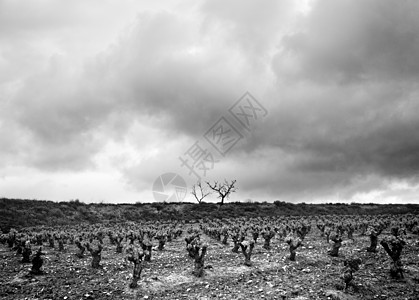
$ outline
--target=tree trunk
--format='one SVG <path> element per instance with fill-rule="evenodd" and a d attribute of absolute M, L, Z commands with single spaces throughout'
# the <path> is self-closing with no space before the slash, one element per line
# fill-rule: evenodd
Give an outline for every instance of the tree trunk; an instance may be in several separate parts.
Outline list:
<path fill-rule="evenodd" d="M 207 249 L 207 247 L 205 246 L 203 246 L 201 252 L 200 256 L 199 253 L 199 248 L 195 256 L 194 269 L 193 274 L 198 277 L 202 277 L 204 269 L 204 260 Z"/>
<path fill-rule="evenodd" d="M 134 263 L 133 276 L 132 280 L 129 286 L 131 288 L 136 288 L 138 285 L 138 281 L 140 280 L 141 274 L 143 267 L 141 262 L 139 261 L 135 261 Z"/>

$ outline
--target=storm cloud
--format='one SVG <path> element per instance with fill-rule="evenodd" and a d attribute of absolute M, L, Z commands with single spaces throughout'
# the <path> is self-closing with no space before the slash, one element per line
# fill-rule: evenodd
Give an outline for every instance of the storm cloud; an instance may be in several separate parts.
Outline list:
<path fill-rule="evenodd" d="M 130 202 L 153 201 L 151 189 L 154 180 L 162 173 L 175 172 L 183 176 L 189 185 L 197 181 L 178 160 L 197 140 L 211 150 L 203 135 L 222 117 L 228 118 L 244 137 L 224 156 L 213 152 L 217 162 L 202 180 L 237 179 L 239 189 L 232 199 L 238 201 L 246 199 L 265 201 L 278 200 L 316 202 L 414 202 L 418 194 L 419 146 L 419 83 L 419 5 L 414 1 L 369 0 L 365 1 L 332 0 L 320 1 L 169 1 L 161 4 L 109 1 L 104 4 L 98 1 L 75 1 L 57 4 L 53 1 L 2 1 L 0 6 L 0 196 L 65 200 L 76 198 L 86 201 Z M 249 132 L 232 117 L 228 110 L 248 90 L 266 110 L 268 114 L 254 123 Z"/>

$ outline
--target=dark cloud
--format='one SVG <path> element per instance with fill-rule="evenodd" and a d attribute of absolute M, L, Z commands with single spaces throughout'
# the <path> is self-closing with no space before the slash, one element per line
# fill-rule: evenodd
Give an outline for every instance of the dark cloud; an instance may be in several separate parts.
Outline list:
<path fill-rule="evenodd" d="M 243 149 L 250 154 L 257 149 L 278 149 L 277 155 L 273 155 L 279 162 L 273 162 L 266 167 L 276 170 L 258 174 L 262 181 L 271 182 L 268 186 L 277 190 L 276 194 L 285 192 L 298 194 L 303 191 L 311 191 L 312 195 L 319 193 L 332 193 L 348 189 L 356 194 L 357 189 L 351 187 L 355 181 L 358 186 L 360 177 L 377 176 L 384 182 L 388 180 L 408 180 L 412 182 L 417 181 L 419 140 L 415 134 L 419 127 L 419 119 L 414 112 L 418 109 L 418 102 L 414 100 L 417 93 L 413 88 L 406 95 L 407 86 L 402 93 L 393 90 L 393 86 L 379 85 L 379 86 L 363 84 L 363 92 L 359 93 L 360 86 L 339 87 L 331 88 L 306 86 L 298 92 L 298 85 L 284 87 L 282 98 L 278 96 L 278 105 L 272 110 L 265 124 L 250 137 Z M 375 180 L 376 188 L 382 188 L 381 182 Z M 281 164 L 284 159 L 287 164 Z M 348 196 L 353 195 L 347 192 Z"/>
<path fill-rule="evenodd" d="M 303 30 L 284 36 L 280 44 L 280 51 L 275 59 L 274 68 L 280 77 L 287 76 L 297 79 L 307 79 L 315 81 L 343 82 L 378 80 L 411 80 L 418 77 L 419 71 L 419 22 L 416 16 L 419 12 L 419 4 L 415 1 L 404 1 L 396 4 L 392 1 L 367 0 L 360 3 L 346 0 L 336 1 L 329 0 L 316 2 L 311 12 L 304 21 L 304 26 Z"/>
<path fill-rule="evenodd" d="M 152 115 L 158 117 L 161 123 L 156 125 L 185 134 L 196 135 L 203 133 L 218 116 L 228 109 L 229 105 L 244 90 L 241 86 L 244 75 L 239 73 L 243 66 L 237 63 L 237 56 L 241 55 L 239 51 L 226 49 L 207 38 L 200 35 L 199 22 L 197 27 L 194 20 L 183 19 L 175 14 L 161 12 L 154 14 L 145 14 L 139 15 L 136 25 L 128 36 L 124 39 L 109 53 L 100 59 L 94 67 L 100 70 L 99 76 L 106 76 L 107 84 L 118 99 L 118 104 L 134 111 L 139 115 Z"/>
<path fill-rule="evenodd" d="M 40 12 L 22 22 L 17 18 L 0 18 L 1 38 L 0 64 L 6 70 L 0 77 L 0 121 L 1 165 L 17 164 L 42 171 L 81 172 L 92 169 L 119 173 L 126 184 L 144 194 L 161 172 L 180 172 L 190 184 L 195 180 L 181 167 L 178 158 L 197 140 L 203 141 L 203 134 L 222 116 L 228 116 L 228 109 L 248 89 L 268 111 L 268 116 L 253 125 L 250 132 L 243 131 L 245 138 L 224 157 L 216 156 L 219 161 L 207 179 L 236 178 L 242 198 L 317 201 L 368 199 L 379 195 L 394 199 L 398 193 L 413 200 L 419 167 L 418 106 L 419 39 L 418 4 L 413 1 L 394 2 L 366 0 L 361 3 L 345 0 L 315 1 L 304 15 L 296 1 L 265 1 L 248 1 L 205 1 L 180 9 L 176 6 L 165 10 L 150 6 L 138 11 L 137 15 L 109 47 L 77 49 L 88 36 L 78 39 L 67 30 L 80 31 L 96 6 L 79 3 L 68 10 L 69 17 L 60 18 L 63 10 L 52 7 L 56 17 L 41 18 L 47 13 Z M 58 42 L 58 32 L 69 38 Z M 32 33 L 41 33 L 42 39 L 31 37 Z M 15 4 L 6 11 L 12 11 L 22 6 Z M 90 55 L 80 56 L 85 49 Z M 50 43 L 59 49 L 53 51 Z M 43 37 L 48 41 L 42 46 Z"/>

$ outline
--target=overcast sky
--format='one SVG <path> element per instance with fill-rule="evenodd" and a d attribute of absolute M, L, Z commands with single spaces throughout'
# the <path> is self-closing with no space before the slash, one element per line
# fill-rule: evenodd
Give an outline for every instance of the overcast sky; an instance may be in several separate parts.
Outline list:
<path fill-rule="evenodd" d="M 236 179 L 238 189 L 229 201 L 234 201 L 355 202 L 405 203 L 419 200 L 419 2 L 414 0 L 326 0 L 322 1 L 232 0 L 185 0 L 179 1 L 87 0 L 0 0 L 0 197 L 39 199 L 65 201 L 77 198 L 86 202 L 126 202 L 153 201 L 152 185 L 161 174 L 172 172 L 182 176 L 189 187 L 199 178 L 181 160 L 197 158 L 197 149 L 205 150 L 206 174 L 197 162 L 193 169 L 204 181 Z M 224 141 L 222 150 L 217 142 Z M 189 194 L 185 200 L 194 201 Z"/>

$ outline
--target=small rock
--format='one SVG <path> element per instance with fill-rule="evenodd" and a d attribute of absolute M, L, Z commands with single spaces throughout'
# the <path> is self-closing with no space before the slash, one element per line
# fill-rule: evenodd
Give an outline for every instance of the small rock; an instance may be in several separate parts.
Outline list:
<path fill-rule="evenodd" d="M 340 291 L 331 290 L 327 290 L 326 292 L 325 290 L 325 295 L 331 299 L 334 300 L 355 300 L 358 299 L 350 295 L 344 293 Z"/>

